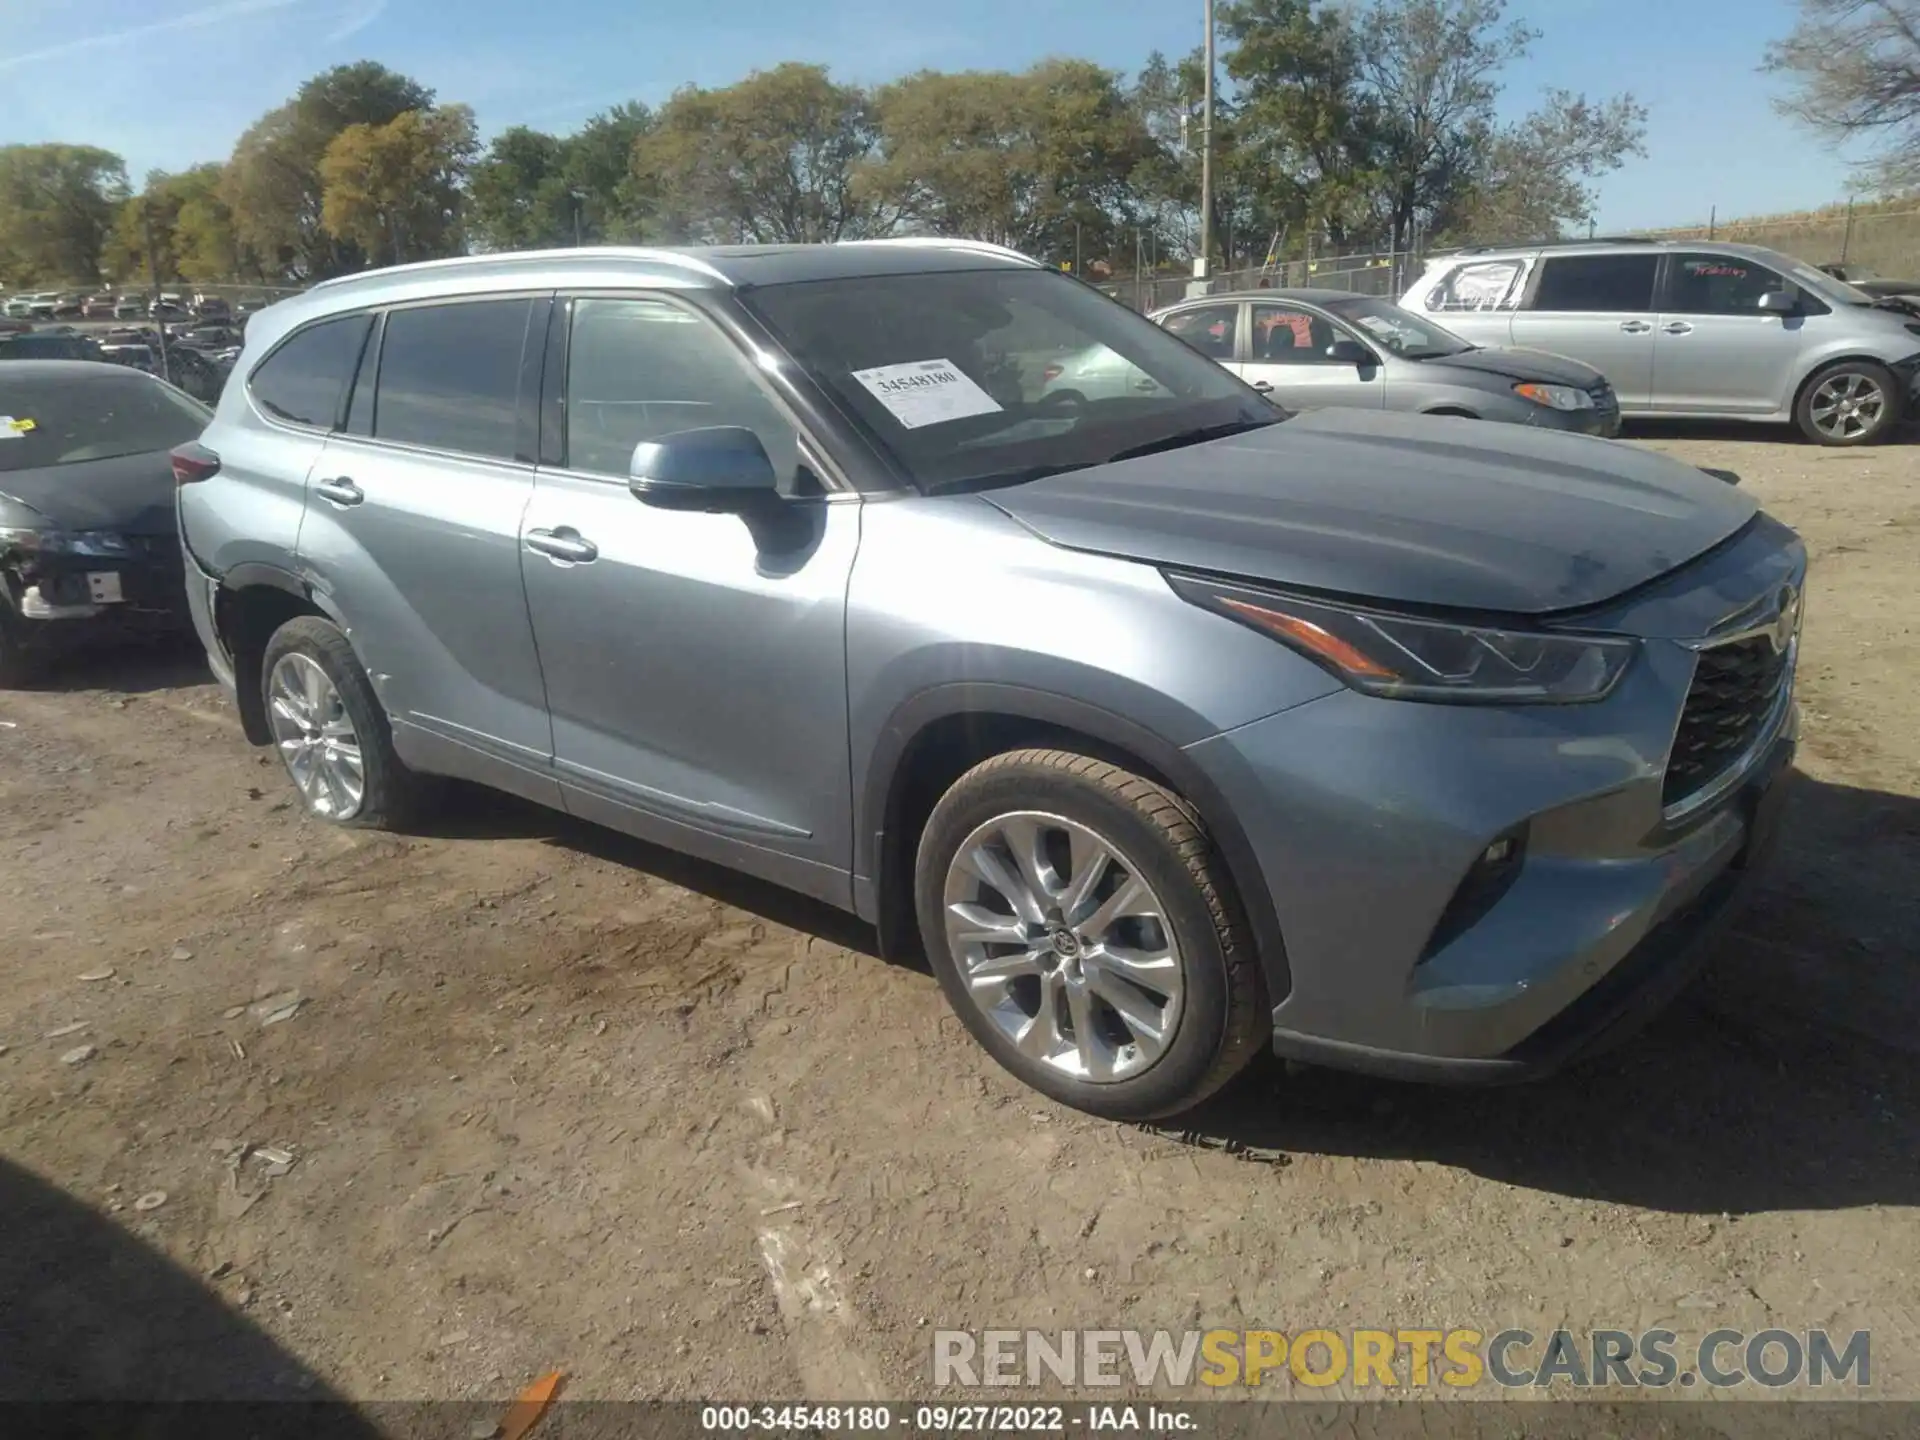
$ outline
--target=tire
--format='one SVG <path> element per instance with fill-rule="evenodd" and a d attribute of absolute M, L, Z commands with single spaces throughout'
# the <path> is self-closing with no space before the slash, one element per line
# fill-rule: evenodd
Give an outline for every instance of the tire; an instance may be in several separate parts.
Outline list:
<path fill-rule="evenodd" d="M 21 624 L 8 597 L 0 592 L 0 689 L 18 688 L 37 680 L 42 672 L 41 656 L 30 651 L 23 645 L 19 630 Z"/>
<path fill-rule="evenodd" d="M 275 743 L 305 810 L 317 818 L 352 828 L 397 829 L 419 814 L 427 791 L 422 779 L 404 765 L 393 749 L 389 721 L 345 635 L 327 619 L 302 615 L 284 623 L 271 635 L 263 654 L 260 676 L 262 697 Z M 346 737 L 359 757 L 358 796 L 322 779 L 311 785 L 303 781 L 290 734 L 302 728 L 289 710 L 277 708 L 280 678 L 311 680 L 310 665 L 323 676 L 331 692 L 304 691 L 308 705 L 303 738 L 309 758 L 331 741 L 338 755 Z M 319 766 L 320 774 L 339 767 Z"/>
<path fill-rule="evenodd" d="M 1224 1086 L 1264 1048 L 1272 1020 L 1251 938 L 1220 857 L 1192 807 L 1160 785 L 1105 761 L 1061 750 L 1028 749 L 995 756 L 964 773 L 937 803 L 920 837 L 915 872 L 916 912 L 926 953 L 949 1002 L 977 1041 L 1015 1077 L 1065 1105 L 1115 1120 L 1153 1120 L 1190 1109 Z M 1012 859 L 1011 835 L 1036 859 L 1024 872 Z M 1098 880 L 1085 897 L 1075 897 L 1074 882 L 1084 876 Z M 1115 896 L 1131 879 L 1146 887 L 1126 890 L 1132 902 Z M 985 882 L 983 872 L 999 876 L 1001 889 Z"/>
<path fill-rule="evenodd" d="M 1838 447 L 1874 444 L 1884 439 L 1901 418 L 1904 397 L 1895 376 L 1886 367 L 1870 361 L 1842 361 L 1816 372 L 1802 388 L 1794 407 L 1794 418 L 1801 433 L 1818 445 Z M 1862 407 L 1851 411 L 1844 408 L 1849 405 Z M 1863 413 L 1871 405 L 1871 414 Z"/>

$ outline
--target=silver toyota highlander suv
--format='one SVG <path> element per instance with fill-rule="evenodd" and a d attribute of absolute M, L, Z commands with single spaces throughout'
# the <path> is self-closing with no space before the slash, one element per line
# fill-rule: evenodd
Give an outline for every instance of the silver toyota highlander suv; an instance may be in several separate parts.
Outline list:
<path fill-rule="evenodd" d="M 1793 422 L 1811 439 L 1824 445 L 1858 445 L 1883 439 L 1909 410 L 1920 378 L 1920 323 L 1910 302 L 1867 295 L 1814 267 L 1763 247 L 1731 243 L 1646 240 L 1474 249 L 1436 257 L 1400 302 L 1406 309 L 1443 318 L 1449 329 L 1481 345 L 1534 347 L 1583 360 L 1608 376 L 1625 415 Z"/>
<path fill-rule="evenodd" d="M 1742 491 L 1663 456 L 1589 436 L 1339 408 L 1293 418 L 1182 342 L 1084 285 L 1002 249 L 962 242 L 876 242 L 818 247 L 578 250 L 436 262 L 335 280 L 259 314 L 211 428 L 174 455 L 192 615 L 253 743 L 276 746 L 308 811 L 338 824 L 401 824 L 433 775 L 473 779 L 799 890 L 875 922 L 887 954 L 923 946 L 954 1008 L 997 1061 L 1047 1095 L 1110 1117 L 1158 1116 L 1192 1106 L 1267 1045 L 1293 1058 L 1407 1076 L 1490 1081 L 1550 1070 L 1669 996 L 1768 847 L 1795 738 L 1793 678 L 1805 550 Z M 1142 371 L 1154 388 L 1076 401 L 1049 391 L 1047 367 L 1100 345 Z"/>

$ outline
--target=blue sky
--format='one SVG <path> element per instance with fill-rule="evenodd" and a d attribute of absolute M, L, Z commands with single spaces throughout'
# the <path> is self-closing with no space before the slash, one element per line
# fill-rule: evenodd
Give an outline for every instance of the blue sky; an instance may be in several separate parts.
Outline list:
<path fill-rule="evenodd" d="M 125 155 L 136 185 L 146 170 L 226 157 L 238 133 L 320 68 L 372 57 L 474 107 L 484 135 L 516 122 L 564 132 L 598 109 L 631 97 L 657 104 L 682 83 L 720 84 L 788 58 L 827 62 L 841 78 L 873 82 L 915 69 L 1018 68 L 1051 54 L 1079 54 L 1130 72 L 1155 47 L 1176 55 L 1198 42 L 1202 0 L 951 0 L 945 7 L 880 0 L 492 0 L 0 0 L 0 143 L 58 139 L 99 144 Z M 1757 73 L 1765 44 L 1791 27 L 1792 0 L 1512 0 L 1511 9 L 1544 33 L 1529 59 L 1508 72 L 1503 105 L 1518 114 L 1551 85 L 1600 95 L 1632 89 L 1651 110 L 1646 156 L 1601 183 L 1599 223 L 1606 230 L 1693 222 L 1715 205 L 1722 217 L 1800 208 L 1844 198 L 1849 178 L 1839 159 L 1768 109 L 1775 79 Z"/>

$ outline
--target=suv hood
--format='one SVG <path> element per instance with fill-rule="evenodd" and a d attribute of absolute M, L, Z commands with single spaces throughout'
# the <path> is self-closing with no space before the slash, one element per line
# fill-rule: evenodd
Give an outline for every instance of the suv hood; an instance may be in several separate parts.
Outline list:
<path fill-rule="evenodd" d="M 981 496 L 1044 539 L 1061 546 L 1307 590 L 1398 603 L 1528 615 L 1578 608 L 1608 600 L 1692 560 L 1742 528 L 1759 508 L 1743 491 L 1660 454 L 1596 438 L 1479 421 L 1328 408 L 1224 440 L 1059 475 Z"/>
<path fill-rule="evenodd" d="M 1599 370 L 1575 359 L 1539 350 L 1514 348 L 1481 348 L 1455 354 L 1417 361 L 1424 371 L 1444 367 L 1513 379 L 1563 385 L 1587 391 L 1602 382 L 1604 377 Z"/>

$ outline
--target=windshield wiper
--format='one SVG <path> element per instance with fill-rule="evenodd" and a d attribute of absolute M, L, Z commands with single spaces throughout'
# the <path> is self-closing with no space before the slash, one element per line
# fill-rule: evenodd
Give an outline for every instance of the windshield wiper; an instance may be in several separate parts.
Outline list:
<path fill-rule="evenodd" d="M 1111 463 L 1191 446 L 1276 424 L 1284 417 L 1277 416 L 1271 420 L 1243 420 L 1193 428 L 1124 448 L 1109 455 L 1104 463 Z"/>
<path fill-rule="evenodd" d="M 998 488 L 1028 483 L 1062 473 L 1088 468 L 1091 462 L 1034 465 L 968 476 L 953 477 L 922 483 L 921 488 L 924 494 L 933 495 L 965 490 Z"/>

